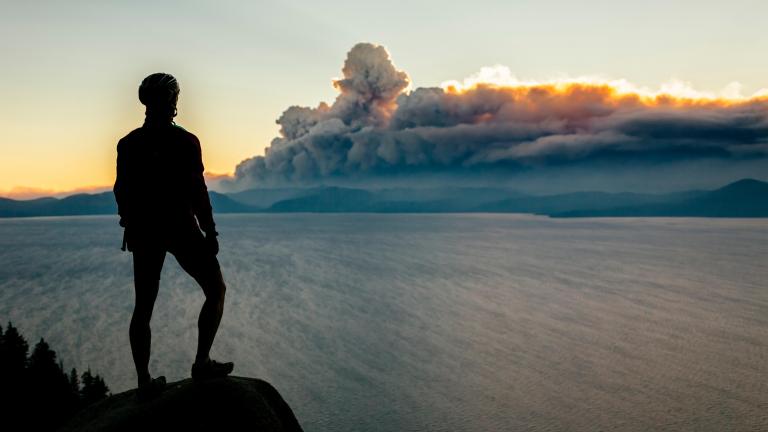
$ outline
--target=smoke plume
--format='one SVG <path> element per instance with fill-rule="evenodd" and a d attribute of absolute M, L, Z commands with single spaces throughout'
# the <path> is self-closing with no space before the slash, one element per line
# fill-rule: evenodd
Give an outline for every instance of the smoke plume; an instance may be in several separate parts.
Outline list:
<path fill-rule="evenodd" d="M 488 172 L 500 175 L 565 167 L 588 167 L 594 163 L 643 164 L 676 163 L 701 160 L 716 160 L 736 163 L 768 160 L 768 95 L 727 99 L 687 92 L 662 91 L 654 93 L 630 87 L 624 81 L 566 80 L 543 82 L 500 82 L 477 80 L 409 91 L 409 76 L 395 67 L 384 47 L 363 42 L 350 49 L 342 70 L 344 77 L 332 82 L 340 94 L 331 105 L 323 103 L 314 108 L 291 106 L 279 117 L 280 135 L 272 141 L 264 156 L 256 156 L 238 164 L 231 187 L 238 188 L 284 184 L 310 184 L 337 180 L 362 181 L 407 173 L 453 175 Z"/>

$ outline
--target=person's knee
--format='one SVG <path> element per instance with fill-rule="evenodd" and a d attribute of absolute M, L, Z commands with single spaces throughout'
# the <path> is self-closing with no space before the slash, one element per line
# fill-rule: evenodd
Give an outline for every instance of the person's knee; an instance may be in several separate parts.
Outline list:
<path fill-rule="evenodd" d="M 150 317 L 146 316 L 138 316 L 134 314 L 130 322 L 129 329 L 129 334 L 133 337 L 142 337 L 150 331 Z"/>
<path fill-rule="evenodd" d="M 141 306 L 148 305 L 150 308 L 154 303 L 157 297 L 159 291 L 160 279 L 159 277 L 152 275 L 136 275 L 134 279 L 135 295 L 136 305 Z"/>
<path fill-rule="evenodd" d="M 218 275 L 204 280 L 199 280 L 200 284 L 203 289 L 206 299 L 206 301 L 214 303 L 218 305 L 223 305 L 226 292 L 226 286 L 222 278 Z"/>
<path fill-rule="evenodd" d="M 137 302 L 134 307 L 134 308 L 131 320 L 131 326 L 148 326 L 152 316 L 154 302 Z"/>
<path fill-rule="evenodd" d="M 207 288 L 206 293 L 206 298 L 210 300 L 219 304 L 223 304 L 225 299 L 226 291 L 226 286 L 223 281 L 214 281 L 209 284 L 208 290 Z"/>

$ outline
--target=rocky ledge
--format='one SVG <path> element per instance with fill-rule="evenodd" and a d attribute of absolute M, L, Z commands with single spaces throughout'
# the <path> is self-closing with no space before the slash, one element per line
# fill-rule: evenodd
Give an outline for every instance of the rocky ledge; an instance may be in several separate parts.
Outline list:
<path fill-rule="evenodd" d="M 138 401 L 134 390 L 114 395 L 79 412 L 61 431 L 129 431 L 166 430 L 250 430 L 268 432 L 303 431 L 291 409 L 274 387 L 266 381 L 242 377 L 228 377 L 220 379 L 198 382 L 188 379 L 168 384 L 164 392 L 151 400 L 142 402 Z"/>

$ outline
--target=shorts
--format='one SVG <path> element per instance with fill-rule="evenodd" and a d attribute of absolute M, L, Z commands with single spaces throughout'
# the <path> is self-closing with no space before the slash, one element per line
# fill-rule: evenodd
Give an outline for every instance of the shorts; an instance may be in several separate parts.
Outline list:
<path fill-rule="evenodd" d="M 181 267 L 203 287 L 213 284 L 224 283 L 219 263 L 215 253 L 211 250 L 202 233 L 199 229 L 190 229 L 179 232 L 168 232 L 163 234 L 146 232 L 132 234 L 128 236 L 128 248 L 133 253 L 134 277 L 136 284 L 147 283 L 155 284 L 159 281 L 166 253 L 170 252 L 176 259 Z"/>

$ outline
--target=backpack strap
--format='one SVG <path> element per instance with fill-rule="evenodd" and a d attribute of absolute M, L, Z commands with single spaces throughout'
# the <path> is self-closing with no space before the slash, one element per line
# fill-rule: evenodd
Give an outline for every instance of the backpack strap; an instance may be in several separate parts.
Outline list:
<path fill-rule="evenodd" d="M 127 240 L 126 237 L 126 229 L 124 228 L 122 243 L 121 248 L 122 251 L 126 251 Z"/>

